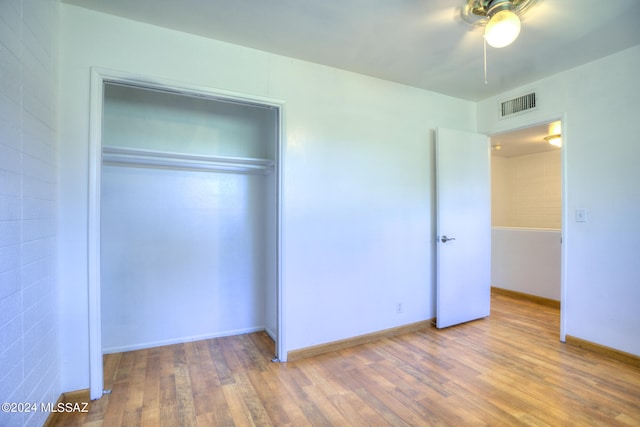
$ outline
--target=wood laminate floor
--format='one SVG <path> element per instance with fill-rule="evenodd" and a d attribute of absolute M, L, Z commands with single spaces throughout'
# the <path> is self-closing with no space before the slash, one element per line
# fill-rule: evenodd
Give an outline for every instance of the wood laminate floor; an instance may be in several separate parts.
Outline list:
<path fill-rule="evenodd" d="M 112 387 L 112 393 L 91 403 L 88 413 L 65 414 L 58 419 L 57 426 L 309 426 L 518 426 L 640 426 L 640 367 L 580 347 L 559 343 L 559 313 L 556 309 L 502 295 L 493 295 L 491 317 L 443 330 L 432 328 L 289 363 L 271 363 L 275 345 L 265 333 L 258 333 L 200 341 L 105 356 L 106 387 Z"/>

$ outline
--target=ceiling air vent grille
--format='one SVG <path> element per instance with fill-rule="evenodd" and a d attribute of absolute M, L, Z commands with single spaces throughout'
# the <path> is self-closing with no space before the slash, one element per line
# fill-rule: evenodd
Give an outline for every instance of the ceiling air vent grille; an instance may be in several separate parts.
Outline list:
<path fill-rule="evenodd" d="M 537 103 L 536 92 L 531 93 L 501 102 L 500 105 L 501 118 L 503 118 L 516 114 L 525 112 L 531 110 L 536 109 Z"/>

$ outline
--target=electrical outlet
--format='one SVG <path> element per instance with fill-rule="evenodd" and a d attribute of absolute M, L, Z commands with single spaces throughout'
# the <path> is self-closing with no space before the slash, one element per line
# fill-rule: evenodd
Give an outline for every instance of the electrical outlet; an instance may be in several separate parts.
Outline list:
<path fill-rule="evenodd" d="M 403 312 L 403 304 L 401 303 L 397 303 L 396 312 L 397 313 L 399 314 Z"/>

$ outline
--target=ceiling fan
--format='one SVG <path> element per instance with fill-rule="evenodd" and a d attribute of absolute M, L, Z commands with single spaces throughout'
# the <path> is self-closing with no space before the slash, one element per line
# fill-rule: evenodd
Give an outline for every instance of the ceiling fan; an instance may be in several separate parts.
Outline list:
<path fill-rule="evenodd" d="M 538 2 L 538 0 L 466 0 L 466 5 L 461 10 L 461 16 L 464 21 L 475 26 L 484 26 L 484 83 L 488 85 L 487 68 L 487 44 L 495 48 L 502 48 L 509 45 L 515 41 L 520 33 L 521 27 L 520 17 Z"/>
<path fill-rule="evenodd" d="M 484 38 L 489 45 L 496 48 L 501 48 L 510 45 L 518 37 L 521 28 L 520 17 L 536 4 L 538 0 L 467 0 L 466 6 L 462 8 L 461 15 L 464 21 L 470 24 L 478 26 L 485 26 Z"/>

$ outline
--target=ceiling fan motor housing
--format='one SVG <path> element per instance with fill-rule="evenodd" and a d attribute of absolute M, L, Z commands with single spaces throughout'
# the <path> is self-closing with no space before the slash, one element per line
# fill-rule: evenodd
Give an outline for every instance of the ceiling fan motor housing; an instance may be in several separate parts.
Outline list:
<path fill-rule="evenodd" d="M 473 23 L 472 15 L 475 15 L 475 19 L 482 18 L 490 18 L 497 13 L 503 10 L 509 10 L 520 16 L 537 2 L 537 0 L 468 0 L 465 8 L 463 8 L 462 14 L 466 22 Z M 478 24 L 483 25 L 487 23 L 486 19 L 481 19 Z"/>
<path fill-rule="evenodd" d="M 486 15 L 490 18 L 499 12 L 505 10 L 514 11 L 514 6 L 512 0 L 490 0 L 488 2 Z"/>

